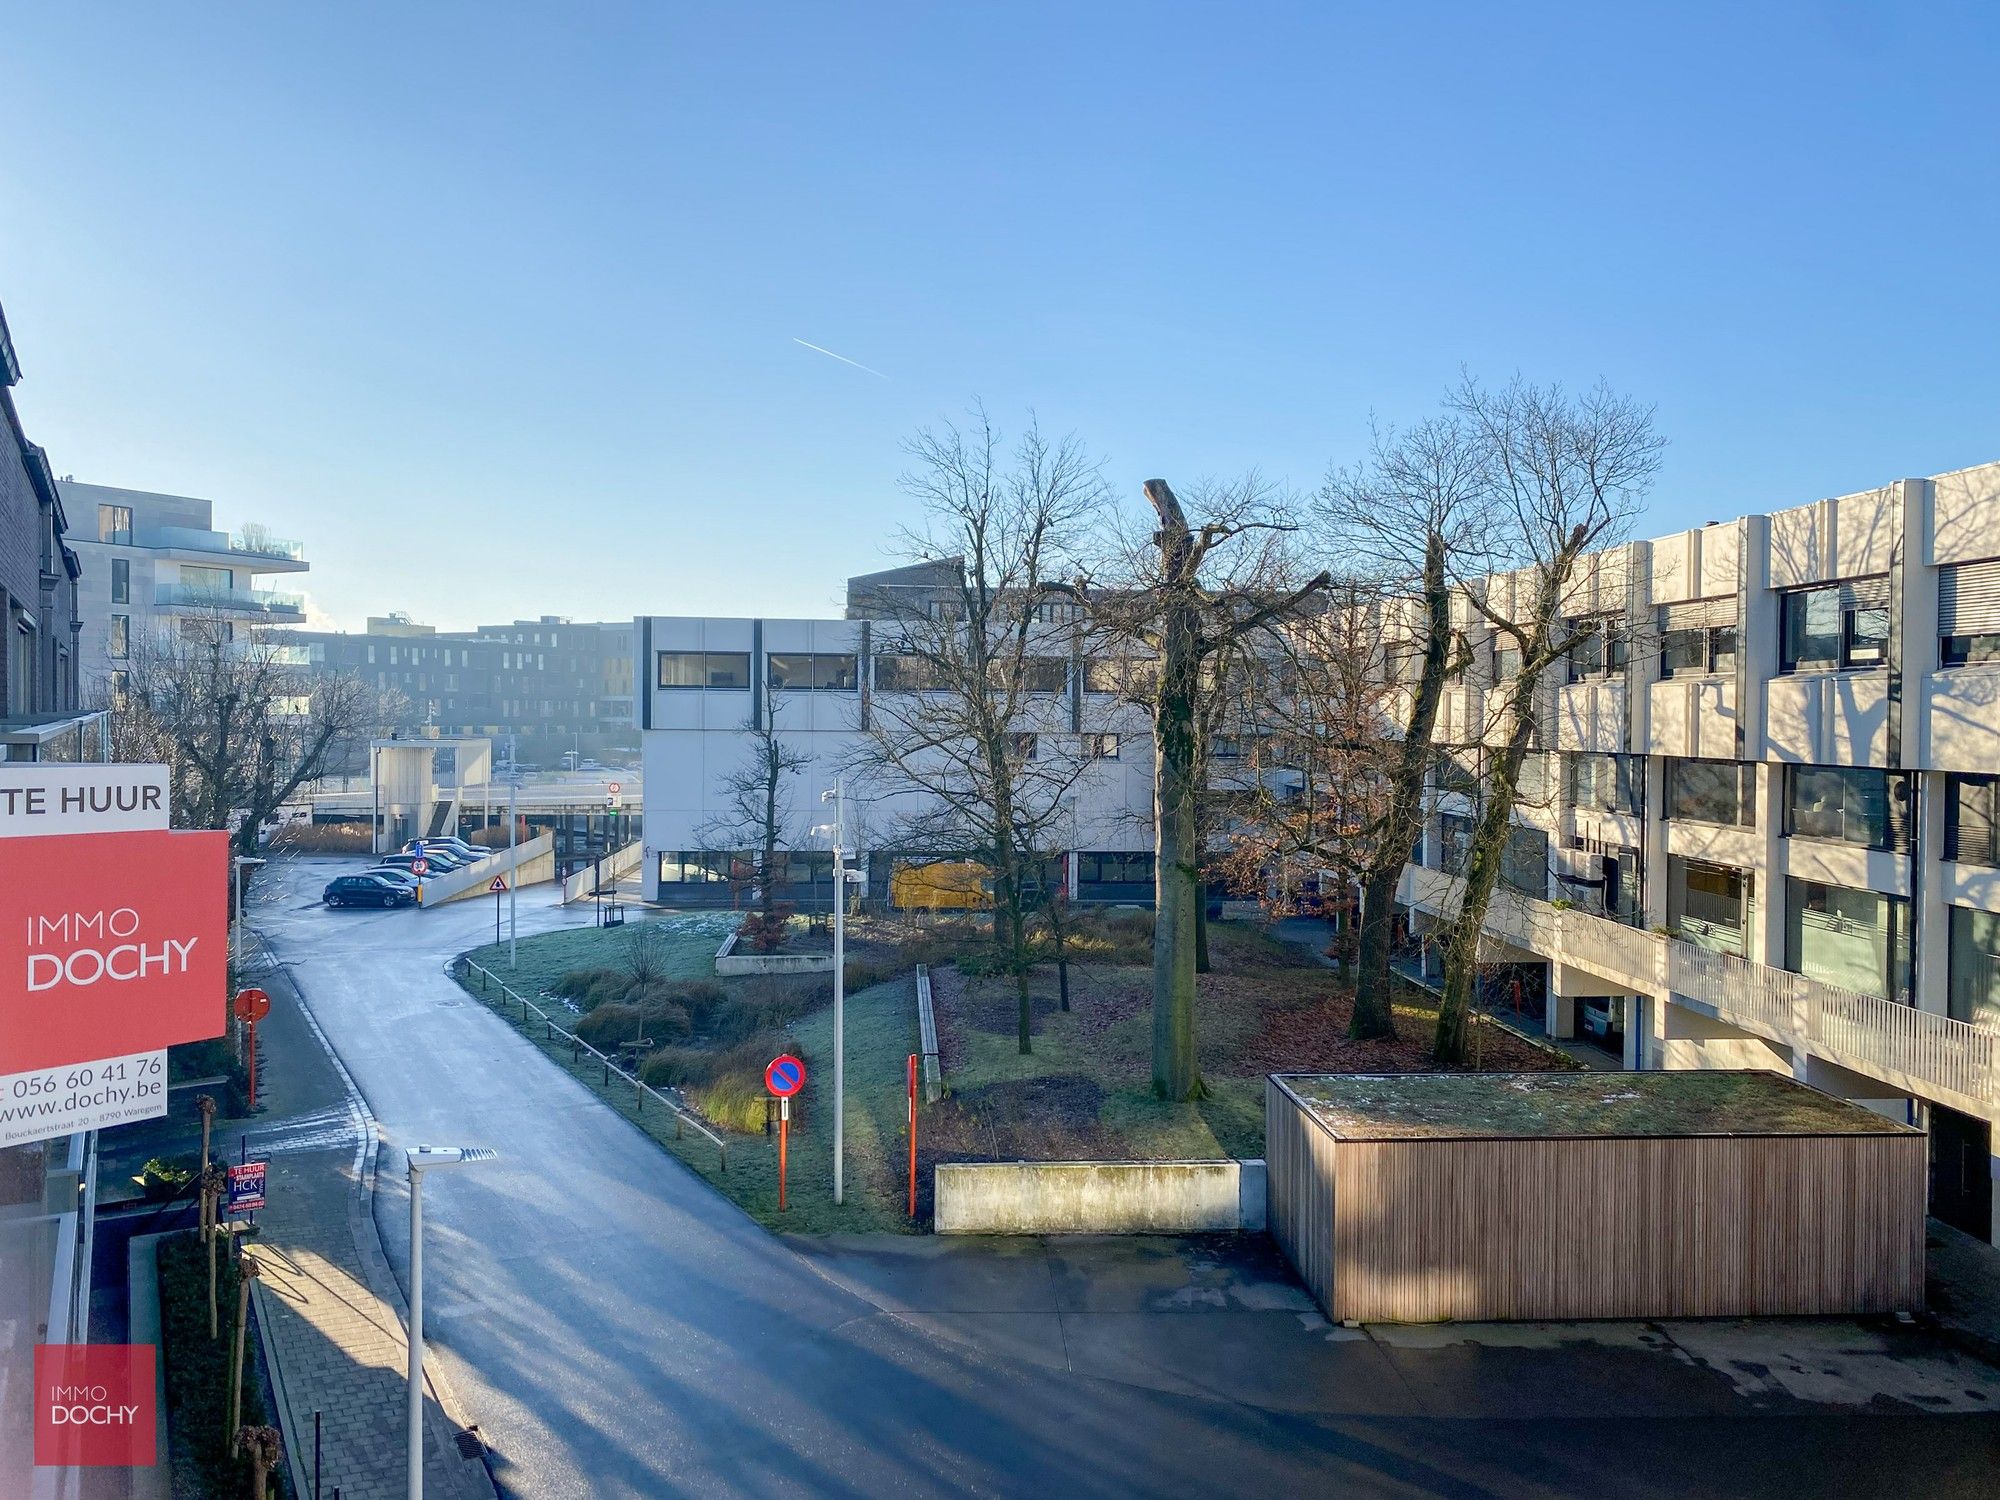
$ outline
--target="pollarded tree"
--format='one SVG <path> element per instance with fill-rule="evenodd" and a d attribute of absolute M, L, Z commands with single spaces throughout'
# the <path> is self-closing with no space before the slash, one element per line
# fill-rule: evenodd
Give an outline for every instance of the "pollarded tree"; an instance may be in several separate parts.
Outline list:
<path fill-rule="evenodd" d="M 1020 1051 L 1032 1051 L 1027 924 L 1036 889 L 1073 823 L 1069 794 L 1093 764 L 1090 738 L 1073 732 L 1063 706 L 1084 591 L 1077 581 L 1107 497 L 1097 463 L 1073 437 L 1049 440 L 1033 422 L 1008 451 L 982 411 L 968 425 L 921 432 L 907 447 L 913 462 L 903 484 L 924 508 L 924 522 L 902 536 L 902 550 L 922 567 L 919 581 L 878 587 L 865 602 L 874 624 L 875 667 L 865 726 L 847 769 L 857 795 L 872 805 L 871 818 L 900 848 L 969 856 L 992 872 L 995 948 L 1016 981 Z"/>
<path fill-rule="evenodd" d="M 1286 511 L 1255 478 L 1198 495 L 1194 522 L 1166 481 L 1154 479 L 1143 488 L 1158 523 L 1146 543 L 1127 549 L 1125 586 L 1098 601 L 1095 611 L 1101 630 L 1141 646 L 1151 659 L 1156 880 L 1153 1019 L 1153 1083 L 1156 1094 L 1171 1101 L 1191 1101 L 1206 1096 L 1196 1054 L 1195 977 L 1205 849 L 1201 836 L 1206 684 L 1227 683 L 1230 667 L 1293 618 L 1321 606 L 1329 578 L 1324 572 L 1300 583 L 1288 572 L 1283 536 L 1294 528 Z"/>

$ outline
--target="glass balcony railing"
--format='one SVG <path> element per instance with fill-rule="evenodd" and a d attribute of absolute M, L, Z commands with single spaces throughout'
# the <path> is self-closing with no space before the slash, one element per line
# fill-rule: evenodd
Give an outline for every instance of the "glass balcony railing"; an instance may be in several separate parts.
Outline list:
<path fill-rule="evenodd" d="M 222 555 L 267 558 L 296 562 L 305 561 L 303 543 L 269 535 L 254 527 L 235 534 L 210 529 L 161 525 L 138 528 L 133 537 L 134 544 L 143 548 L 192 551 Z"/>
<path fill-rule="evenodd" d="M 209 609 L 302 618 L 304 609 L 303 595 L 260 589 L 223 588 L 179 583 L 162 583 L 156 586 L 156 604 L 166 608 Z"/>
<path fill-rule="evenodd" d="M 271 536 L 255 529 L 233 535 L 228 538 L 229 550 L 236 553 L 262 557 L 280 558 L 292 561 L 304 561 L 303 543 Z"/>

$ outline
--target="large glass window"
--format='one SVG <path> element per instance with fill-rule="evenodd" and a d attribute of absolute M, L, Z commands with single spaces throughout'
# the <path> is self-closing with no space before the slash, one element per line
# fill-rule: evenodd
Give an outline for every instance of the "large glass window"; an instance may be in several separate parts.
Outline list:
<path fill-rule="evenodd" d="M 1447 813 L 1440 817 L 1439 869 L 1452 873 L 1461 873 L 1465 870 L 1473 826 L 1473 818 L 1461 814 Z"/>
<path fill-rule="evenodd" d="M 109 634 L 108 654 L 112 659 L 121 660 L 128 658 L 130 653 L 130 616 L 125 614 L 112 614 L 109 618 L 110 625 Z"/>
<path fill-rule="evenodd" d="M 1133 886 L 1154 884 L 1155 875 L 1154 856 L 1148 853 L 1094 852 L 1084 851 L 1077 854 L 1078 886 Z"/>
<path fill-rule="evenodd" d="M 1708 950 L 1742 956 L 1746 947 L 1752 890 L 1751 873 L 1735 868 L 1672 856 L 1669 861 L 1668 900 L 1669 927 L 1675 937 Z"/>
<path fill-rule="evenodd" d="M 1623 814 L 1637 812 L 1640 800 L 1639 773 L 1635 757 L 1606 754 L 1572 754 L 1567 757 L 1569 776 L 1569 794 L 1572 805 L 1580 810 Z"/>
<path fill-rule="evenodd" d="M 1787 592 L 1783 597 L 1781 628 L 1781 672 L 1836 670 L 1880 666 L 1886 661 L 1890 622 L 1882 587 L 1871 580 L 1854 585 L 1837 585 Z"/>
<path fill-rule="evenodd" d="M 1677 675 L 1704 675 L 1729 673 L 1735 670 L 1737 647 L 1737 626 L 1733 625 L 1669 629 L 1662 636 L 1660 675 L 1664 680 Z"/>
<path fill-rule="evenodd" d="M 1828 984 L 1899 1001 L 1907 1001 L 1910 977 L 1908 902 L 1878 893 L 1792 878 L 1788 879 L 1786 967 L 1793 971 Z"/>
<path fill-rule="evenodd" d="M 1949 910 L 1950 938 L 1948 1013 L 1953 1019 L 2000 1030 L 2000 914 L 1951 906 Z"/>
<path fill-rule="evenodd" d="M 1724 761 L 1677 759 L 1666 762 L 1665 783 L 1665 814 L 1670 819 L 1755 827 L 1755 768 L 1753 764 Z"/>
<path fill-rule="evenodd" d="M 1791 766 L 1786 768 L 1787 833 L 1795 836 L 1843 842 L 1878 849 L 1907 850 L 1909 844 L 1911 783 L 1909 774 L 1864 768 Z"/>
<path fill-rule="evenodd" d="M 772 653 L 767 658 L 767 672 L 771 688 L 778 690 L 814 690 L 853 691 L 857 682 L 857 658 L 851 654 L 829 653 Z"/>
<path fill-rule="evenodd" d="M 938 664 L 925 657 L 906 655 L 877 655 L 874 660 L 874 684 L 877 690 L 885 692 L 915 692 L 940 690 L 944 687 L 943 673 Z"/>
<path fill-rule="evenodd" d="M 130 545 L 133 540 L 133 522 L 132 511 L 129 506 L 99 504 L 99 542 Z"/>
<path fill-rule="evenodd" d="M 728 851 L 669 851 L 659 854 L 659 881 L 672 884 L 687 883 L 698 884 L 727 882 L 739 857 Z"/>
<path fill-rule="evenodd" d="M 1510 830 L 1507 844 L 1502 856 L 1500 876 L 1501 883 L 1511 889 L 1539 899 L 1545 899 L 1548 893 L 1549 865 L 1548 837 L 1545 831 L 1516 824 Z"/>
<path fill-rule="evenodd" d="M 110 571 L 110 595 L 112 603 L 125 604 L 130 602 L 130 563 L 128 559 L 112 559 Z"/>
<path fill-rule="evenodd" d="M 1620 618 L 1611 614 L 1568 621 L 1568 628 L 1573 632 L 1582 632 L 1581 637 L 1570 650 L 1568 664 L 1570 682 L 1576 682 L 1597 677 L 1621 676 L 1629 659 L 1629 641 Z"/>
<path fill-rule="evenodd" d="M 1946 860 L 1989 867 L 2000 867 L 2000 820 L 1996 820 L 1996 788 L 2000 788 L 2000 777 L 1952 774 L 1945 779 Z"/>
<path fill-rule="evenodd" d="M 657 683 L 661 688 L 698 688 L 747 689 L 750 685 L 750 654 L 746 652 L 682 652 L 664 651 L 658 653 Z"/>
<path fill-rule="evenodd" d="M 1068 690 L 1068 661 L 1061 657 L 1029 657 L 1024 660 L 1024 684 L 1027 692 L 1038 694 L 1061 694 Z"/>

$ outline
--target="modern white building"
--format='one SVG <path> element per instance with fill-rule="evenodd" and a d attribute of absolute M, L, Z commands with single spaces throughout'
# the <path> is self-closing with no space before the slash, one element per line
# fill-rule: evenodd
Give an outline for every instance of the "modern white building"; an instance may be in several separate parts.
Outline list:
<path fill-rule="evenodd" d="M 233 631 L 303 624 L 304 597 L 262 585 L 266 575 L 304 573 L 308 567 L 301 544 L 272 537 L 259 526 L 246 525 L 234 534 L 215 529 L 212 502 L 203 499 L 81 483 L 65 478 L 58 485 L 75 530 L 71 540 L 83 563 L 78 595 L 82 625 L 79 659 L 87 697 L 117 687 L 135 644 L 152 632 L 179 630 L 183 619 L 222 616 Z"/>
<path fill-rule="evenodd" d="M 1487 922 L 1495 1004 L 1519 1003 L 1560 1037 L 1584 1027 L 1620 1042 L 1629 1067 L 1773 1068 L 1930 1130 L 1933 1214 L 1967 1231 L 2000 1241 L 1993 1189 L 2000 1104 L 2000 534 L 2000 463 L 1625 544 L 1592 557 L 1568 605 L 1576 622 L 1597 618 L 1602 636 L 1544 683 L 1538 735 L 1501 894 Z M 1481 742 L 1497 743 L 1494 704 L 1512 665 L 1468 604 L 1457 621 L 1476 645 L 1475 672 L 1447 689 L 1442 716 L 1465 776 L 1437 789 L 1420 865 L 1407 869 L 1402 893 L 1419 931 L 1454 909 L 1457 854 L 1471 825 Z M 1515 579 L 1489 581 L 1502 603 Z"/>
<path fill-rule="evenodd" d="M 744 846 L 716 838 L 715 825 L 728 811 L 727 777 L 742 766 L 750 747 L 744 729 L 769 709 L 786 745 L 812 758 L 791 783 L 788 895 L 815 905 L 831 891 L 831 854 L 827 836 L 812 832 L 832 817 L 820 800 L 865 741 L 884 696 L 910 692 L 912 658 L 899 649 L 898 630 L 880 596 L 915 569 L 850 579 L 848 619 L 641 618 L 636 621 L 637 690 L 644 791 L 644 895 L 674 905 L 730 904 Z M 1082 655 L 1074 632 L 1052 624 L 1037 650 L 1033 722 L 1022 724 L 1023 753 L 1074 754 L 1087 741 L 1090 760 L 1072 790 L 1063 875 L 1076 901 L 1151 902 L 1153 895 L 1151 734 L 1145 714 L 1117 696 Z M 872 898 L 890 900 L 896 867 L 951 858 L 962 850 L 907 847 L 896 832 L 909 800 L 879 799 L 856 783 L 847 802 L 850 843 Z"/>

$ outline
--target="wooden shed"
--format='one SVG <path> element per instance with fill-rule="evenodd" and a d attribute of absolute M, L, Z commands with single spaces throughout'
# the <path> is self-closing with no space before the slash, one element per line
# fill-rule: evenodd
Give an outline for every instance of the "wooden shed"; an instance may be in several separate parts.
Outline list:
<path fill-rule="evenodd" d="M 1924 1133 L 1774 1073 L 1706 1071 L 1588 1072 L 1270 1076 L 1266 1095 L 1269 1228 L 1309 1288 L 1332 1318 L 1362 1322 L 1886 1313 L 1922 1306 L 1927 1155 Z"/>

